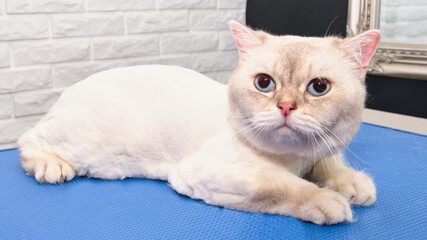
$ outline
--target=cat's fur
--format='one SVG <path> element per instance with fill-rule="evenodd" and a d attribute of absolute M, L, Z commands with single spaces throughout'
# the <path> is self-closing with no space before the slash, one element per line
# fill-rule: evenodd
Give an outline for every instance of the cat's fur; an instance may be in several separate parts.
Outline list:
<path fill-rule="evenodd" d="M 350 204 L 371 205 L 376 200 L 374 184 L 368 176 L 349 167 L 344 162 L 340 152 L 350 141 L 358 129 L 364 104 L 365 94 L 364 80 L 367 65 L 378 43 L 379 31 L 373 30 L 351 39 L 327 38 L 306 38 L 294 36 L 273 36 L 261 31 L 254 31 L 236 22 L 231 22 L 231 26 L 239 49 L 240 61 L 227 87 L 191 70 L 178 67 L 152 65 L 116 69 L 98 73 L 76 84 L 64 92 L 52 109 L 35 127 L 20 137 L 18 143 L 24 169 L 42 183 L 59 183 L 70 180 L 76 175 L 107 179 L 121 179 L 129 177 L 140 177 L 165 180 L 179 193 L 216 205 L 236 209 L 294 216 L 301 219 L 319 224 L 333 224 L 352 220 Z M 332 89 L 325 96 L 315 97 L 306 91 L 310 79 L 323 76 L 332 82 Z M 261 92 L 254 87 L 254 79 L 258 73 L 268 73 L 276 82 L 276 89 L 268 93 Z M 291 102 L 297 107 L 285 118 L 277 106 L 281 102 Z"/>

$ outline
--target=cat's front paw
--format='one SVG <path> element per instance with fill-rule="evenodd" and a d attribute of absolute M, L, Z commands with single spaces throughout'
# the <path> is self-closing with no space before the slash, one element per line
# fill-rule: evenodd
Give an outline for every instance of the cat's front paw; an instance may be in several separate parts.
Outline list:
<path fill-rule="evenodd" d="M 329 225 L 336 224 L 344 222 L 350 222 L 352 219 L 352 213 L 349 202 L 340 194 L 330 190 L 326 189 L 321 189 L 309 197 L 300 207 L 301 211 L 301 215 L 297 216 L 303 220 L 312 222 L 316 224 L 323 225 Z"/>
<path fill-rule="evenodd" d="M 364 173 L 355 171 L 351 171 L 337 176 L 333 177 L 329 179 L 324 183 L 327 187 L 339 192 L 345 197 L 346 197 L 351 204 L 366 206 L 371 205 L 376 201 L 376 191 L 375 186 L 371 178 Z"/>

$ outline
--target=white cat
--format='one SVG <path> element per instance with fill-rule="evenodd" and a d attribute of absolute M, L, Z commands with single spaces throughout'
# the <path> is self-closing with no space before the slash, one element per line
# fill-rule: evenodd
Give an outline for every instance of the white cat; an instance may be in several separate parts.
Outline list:
<path fill-rule="evenodd" d="M 350 39 L 328 38 L 308 38 L 293 36 L 273 36 L 261 31 L 254 31 L 236 22 L 230 22 L 240 54 L 240 62 L 227 87 L 191 70 L 178 67 L 153 65 L 114 69 L 96 74 L 66 90 L 50 111 L 35 127 L 20 137 L 18 143 L 24 169 L 42 183 L 59 183 L 73 179 L 75 175 L 106 179 L 120 179 L 135 177 L 166 180 L 177 192 L 210 204 L 236 209 L 294 216 L 318 224 L 333 224 L 352 220 L 350 204 L 371 205 L 376 200 L 374 184 L 368 176 L 347 166 L 342 159 L 341 150 L 349 143 L 359 127 L 365 98 L 364 79 L 367 65 L 375 50 L 379 39 L 379 31 L 373 30 Z"/>

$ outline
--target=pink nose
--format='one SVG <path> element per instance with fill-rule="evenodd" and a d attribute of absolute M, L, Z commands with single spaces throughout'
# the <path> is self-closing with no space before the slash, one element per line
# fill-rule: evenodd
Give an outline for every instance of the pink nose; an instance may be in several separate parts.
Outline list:
<path fill-rule="evenodd" d="M 277 106 L 280 110 L 281 108 L 282 115 L 286 117 L 290 114 L 291 110 L 295 110 L 296 109 L 295 104 L 293 104 L 285 102 L 282 102 L 277 105 Z"/>

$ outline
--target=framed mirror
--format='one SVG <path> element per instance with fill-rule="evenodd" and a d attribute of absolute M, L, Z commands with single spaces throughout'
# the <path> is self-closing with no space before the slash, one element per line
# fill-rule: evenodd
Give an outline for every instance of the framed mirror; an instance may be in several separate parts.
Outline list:
<path fill-rule="evenodd" d="M 349 0 L 349 7 L 346 32 L 348 37 L 354 36 L 370 29 L 381 29 L 381 39 L 376 52 L 368 67 L 368 74 L 427 80 L 427 0 Z"/>

